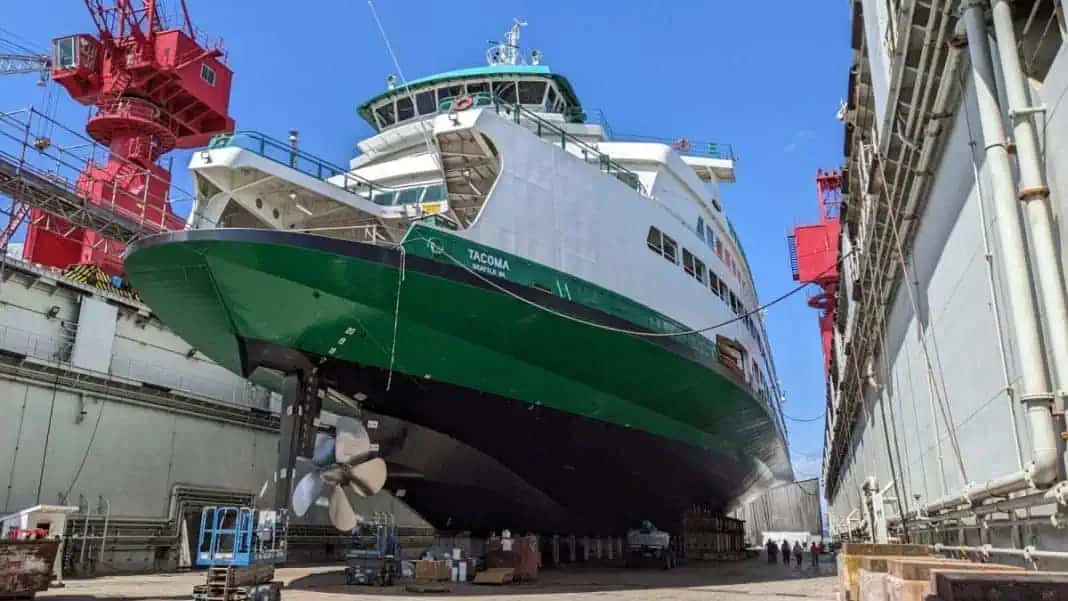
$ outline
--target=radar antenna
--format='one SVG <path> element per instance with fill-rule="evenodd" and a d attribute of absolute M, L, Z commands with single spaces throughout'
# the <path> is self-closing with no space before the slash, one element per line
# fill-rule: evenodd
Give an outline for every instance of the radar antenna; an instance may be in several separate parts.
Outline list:
<path fill-rule="evenodd" d="M 519 46 L 520 32 L 521 28 L 527 26 L 527 21 L 521 21 L 517 18 L 513 18 L 513 23 L 509 31 L 505 33 L 505 42 L 490 41 L 491 46 L 487 52 L 487 60 L 490 65 L 515 65 L 520 64 Z"/>

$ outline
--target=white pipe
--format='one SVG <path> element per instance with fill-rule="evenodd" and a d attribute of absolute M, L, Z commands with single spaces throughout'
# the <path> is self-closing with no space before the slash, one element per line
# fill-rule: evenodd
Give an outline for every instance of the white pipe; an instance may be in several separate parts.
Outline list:
<path fill-rule="evenodd" d="M 935 544 L 933 546 L 936 552 L 951 551 L 957 551 L 981 553 L 986 556 L 995 555 L 1005 555 L 1022 557 L 1028 560 L 1035 558 L 1068 559 L 1068 552 L 1058 551 L 1046 551 L 1038 550 L 1031 546 L 1026 547 L 1023 549 L 1001 548 L 985 545 L 980 547 L 966 546 L 948 546 L 940 544 Z"/>
<path fill-rule="evenodd" d="M 1008 358 L 1005 347 L 994 273 L 993 256 L 987 233 L 987 225 L 984 205 L 986 201 L 982 192 L 978 162 L 973 149 L 971 148 L 973 176 L 976 183 L 978 212 L 980 220 L 982 241 L 987 274 L 988 288 L 993 319 L 999 354 L 1001 361 L 1003 379 L 1008 405 L 1014 443 L 1018 459 L 1018 465 L 1021 470 L 1025 468 L 1023 450 L 1020 441 L 1018 421 L 1015 410 L 1015 389 L 1009 375 Z M 969 130 L 969 147 L 974 143 Z"/>
<path fill-rule="evenodd" d="M 104 560 L 104 552 L 106 543 L 110 514 L 110 500 L 105 499 L 106 507 L 106 511 L 104 519 L 103 531 L 99 550 L 98 559 L 101 564 Z"/>
<path fill-rule="evenodd" d="M 1066 305 L 1064 284 L 1056 247 L 1054 243 L 1050 211 L 1050 193 L 1043 176 L 1033 121 L 1034 108 L 1030 106 L 1028 85 L 1022 71 L 1010 3 L 1005 0 L 994 0 L 992 6 L 993 22 L 1009 111 L 1013 123 L 1013 131 L 1020 177 L 1017 198 L 1024 203 L 1024 211 L 1030 226 L 1030 241 L 1041 308 L 1050 333 L 1045 341 L 1049 348 L 1053 365 L 1051 369 L 1055 384 L 1055 407 L 1061 432 L 1064 428 L 1065 395 L 1068 391 L 1068 309 Z"/>
<path fill-rule="evenodd" d="M 957 519 L 999 513 L 1006 513 L 1020 509 L 1026 509 L 1053 504 L 1064 505 L 1067 500 L 1066 495 L 1068 484 L 1063 483 L 1051 489 L 1005 500 L 998 501 L 965 509 L 927 516 L 926 521 L 939 521 L 951 519 Z"/>
<path fill-rule="evenodd" d="M 1001 496 L 1030 486 L 1038 488 L 1050 486 L 1058 477 L 1058 445 L 1051 412 L 1053 401 L 1039 334 L 1038 319 L 1035 313 L 1029 269 L 1010 165 L 996 92 L 994 72 L 989 50 L 986 28 L 981 5 L 974 1 L 965 3 L 963 11 L 974 80 L 987 166 L 991 177 L 993 202 L 998 224 L 1001 254 L 1010 303 L 1010 329 L 1014 332 L 1021 370 L 1021 402 L 1025 404 L 1032 435 L 1033 460 L 1025 470 L 968 489 L 965 495 L 972 504 L 993 496 Z"/>
<path fill-rule="evenodd" d="M 903 210 L 903 215 L 911 215 L 914 211 L 919 198 L 918 191 L 923 187 L 921 183 L 924 179 L 933 144 L 923 144 L 920 153 L 920 161 L 915 170 L 918 174 Z M 923 87 L 922 98 L 919 93 L 921 86 L 915 86 L 912 97 L 911 105 L 913 109 L 908 116 L 903 133 L 904 136 L 914 135 L 912 129 L 915 121 L 922 124 L 922 120 L 915 119 L 921 113 L 930 95 L 933 78 L 928 78 Z M 920 62 L 918 68 L 918 73 L 924 73 L 927 69 L 928 52 L 933 48 L 935 58 L 930 62 L 937 65 L 937 58 L 945 41 L 946 25 L 940 22 L 937 26 L 938 32 L 933 46 L 926 43 L 921 51 Z M 943 21 L 949 17 L 944 13 L 949 10 L 949 6 L 943 7 L 939 16 L 940 9 L 936 1 L 929 8 L 930 13 L 925 30 L 925 40 L 929 40 L 932 28 L 935 24 L 935 20 L 940 16 Z M 909 225 L 911 221 L 904 220 L 897 235 L 904 237 L 904 231 Z M 950 47 L 950 54 L 959 54 L 954 47 Z M 945 86 L 946 81 L 942 80 L 939 85 L 939 91 Z M 948 55 L 945 69 L 949 68 Z M 935 99 L 940 96 L 936 92 Z M 939 112 L 932 110 L 935 114 Z"/>

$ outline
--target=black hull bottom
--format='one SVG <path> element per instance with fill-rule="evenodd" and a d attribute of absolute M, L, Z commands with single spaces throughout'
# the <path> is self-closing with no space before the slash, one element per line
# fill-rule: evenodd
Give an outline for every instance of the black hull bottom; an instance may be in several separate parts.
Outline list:
<path fill-rule="evenodd" d="M 620 536 L 644 518 L 664 529 L 678 532 L 683 511 L 697 503 L 722 511 L 734 500 L 775 483 L 761 464 L 744 457 L 745 464 L 726 456 L 642 432 L 437 381 L 417 379 L 395 372 L 387 393 L 385 370 L 332 361 L 318 365 L 328 385 L 350 395 L 361 393 L 368 397 L 362 404 L 367 411 L 398 420 L 382 420 L 392 429 L 402 428 L 404 422 L 422 427 L 410 429 L 403 443 L 384 450 L 388 460 L 420 473 L 421 477 L 399 476 L 386 483 L 389 490 L 405 489 L 404 501 L 440 529 L 467 530 L 482 534 L 501 531 Z M 246 340 L 250 354 L 267 359 L 292 353 Z M 345 407 L 329 405 L 323 409 L 345 413 Z"/>

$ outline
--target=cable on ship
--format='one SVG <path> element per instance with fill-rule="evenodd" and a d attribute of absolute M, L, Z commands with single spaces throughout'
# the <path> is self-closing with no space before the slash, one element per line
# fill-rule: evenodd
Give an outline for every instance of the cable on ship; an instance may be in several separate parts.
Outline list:
<path fill-rule="evenodd" d="M 525 298 L 510 291 L 471 268 L 453 256 L 429 239 L 420 237 L 411 241 L 426 241 L 432 252 L 444 256 L 465 270 L 499 291 L 538 309 L 554 315 L 574 322 L 608 331 L 652 338 L 682 336 L 706 332 L 721 328 L 744 319 L 776 304 L 790 297 L 806 288 L 809 284 L 803 283 L 798 286 L 751 311 L 742 314 L 733 319 L 709 326 L 700 328 L 675 332 L 650 332 L 618 328 L 586 320 L 556 311 Z M 851 251 L 839 257 L 838 264 L 854 253 Z M 818 275 L 830 272 L 836 266 L 825 270 Z"/>

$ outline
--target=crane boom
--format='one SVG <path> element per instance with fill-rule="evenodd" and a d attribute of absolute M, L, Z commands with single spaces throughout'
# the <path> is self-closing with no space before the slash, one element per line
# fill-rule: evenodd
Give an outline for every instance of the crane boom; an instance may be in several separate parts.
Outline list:
<path fill-rule="evenodd" d="M 48 79 L 51 68 L 51 61 L 50 57 L 37 55 L 7 54 L 0 53 L 0 76 L 7 75 L 39 73 L 41 77 L 41 82 L 44 83 Z"/>

